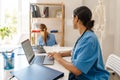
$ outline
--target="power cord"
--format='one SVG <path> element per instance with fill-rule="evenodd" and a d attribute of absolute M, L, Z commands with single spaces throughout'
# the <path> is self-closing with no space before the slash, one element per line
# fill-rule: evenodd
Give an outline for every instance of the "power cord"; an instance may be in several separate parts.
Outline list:
<path fill-rule="evenodd" d="M 13 76 L 8 79 L 11 80 L 16 76 Z"/>

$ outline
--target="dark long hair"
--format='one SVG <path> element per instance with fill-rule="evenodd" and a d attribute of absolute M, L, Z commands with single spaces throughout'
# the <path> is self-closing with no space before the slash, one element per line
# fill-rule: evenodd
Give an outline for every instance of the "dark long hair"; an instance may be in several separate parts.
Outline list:
<path fill-rule="evenodd" d="M 75 16 L 78 16 L 78 20 L 79 18 L 81 22 L 82 20 L 83 25 L 89 30 L 93 30 L 92 29 L 94 25 L 94 20 L 91 20 L 92 16 L 92 12 L 91 11 L 88 7 L 84 6 L 82 6 L 77 8 L 76 8 L 73 13 L 75 18 Z"/>

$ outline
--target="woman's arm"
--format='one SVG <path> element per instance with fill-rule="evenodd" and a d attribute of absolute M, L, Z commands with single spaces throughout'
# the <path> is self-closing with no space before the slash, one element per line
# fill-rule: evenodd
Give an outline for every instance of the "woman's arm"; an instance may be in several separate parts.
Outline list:
<path fill-rule="evenodd" d="M 77 76 L 81 74 L 82 72 L 75 67 L 72 63 L 67 61 L 63 59 L 62 58 L 61 54 L 56 53 L 55 52 L 53 56 L 56 61 L 57 61 L 68 70 Z M 67 54 L 62 54 L 63 56 Z"/>
<path fill-rule="evenodd" d="M 58 52 L 49 53 L 48 56 L 52 57 L 57 61 L 68 70 L 77 76 L 81 74 L 82 72 L 75 67 L 72 63 L 67 61 L 62 58 L 63 57 L 71 56 L 71 50 L 69 51 L 65 51 L 57 53 Z"/>
<path fill-rule="evenodd" d="M 66 57 L 71 56 L 71 50 L 67 51 L 61 51 L 57 53 L 61 53 L 59 54 L 63 57 Z"/>
<path fill-rule="evenodd" d="M 67 57 L 71 56 L 71 50 L 67 51 L 63 51 L 57 52 L 49 52 L 48 55 L 49 57 L 53 57 L 54 55 L 54 53 L 60 54 L 62 58 L 63 57 Z"/>

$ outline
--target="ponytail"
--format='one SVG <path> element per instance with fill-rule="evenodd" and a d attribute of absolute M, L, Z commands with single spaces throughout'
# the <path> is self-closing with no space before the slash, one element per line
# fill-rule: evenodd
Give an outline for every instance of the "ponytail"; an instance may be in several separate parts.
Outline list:
<path fill-rule="evenodd" d="M 93 28 L 94 24 L 95 21 L 93 20 L 89 21 L 88 21 L 86 25 L 86 27 L 89 31 L 90 30 Z"/>
<path fill-rule="evenodd" d="M 46 46 L 47 44 L 47 29 L 44 29 L 44 36 L 43 39 Z"/>

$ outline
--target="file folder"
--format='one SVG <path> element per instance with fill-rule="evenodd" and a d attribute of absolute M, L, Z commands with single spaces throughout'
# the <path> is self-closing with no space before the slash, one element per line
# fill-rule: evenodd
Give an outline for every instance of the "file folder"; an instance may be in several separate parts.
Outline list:
<path fill-rule="evenodd" d="M 33 64 L 23 69 L 16 71 L 12 71 L 11 74 L 17 78 L 19 80 L 56 80 L 64 76 L 64 73 L 54 69 L 41 65 Z"/>

